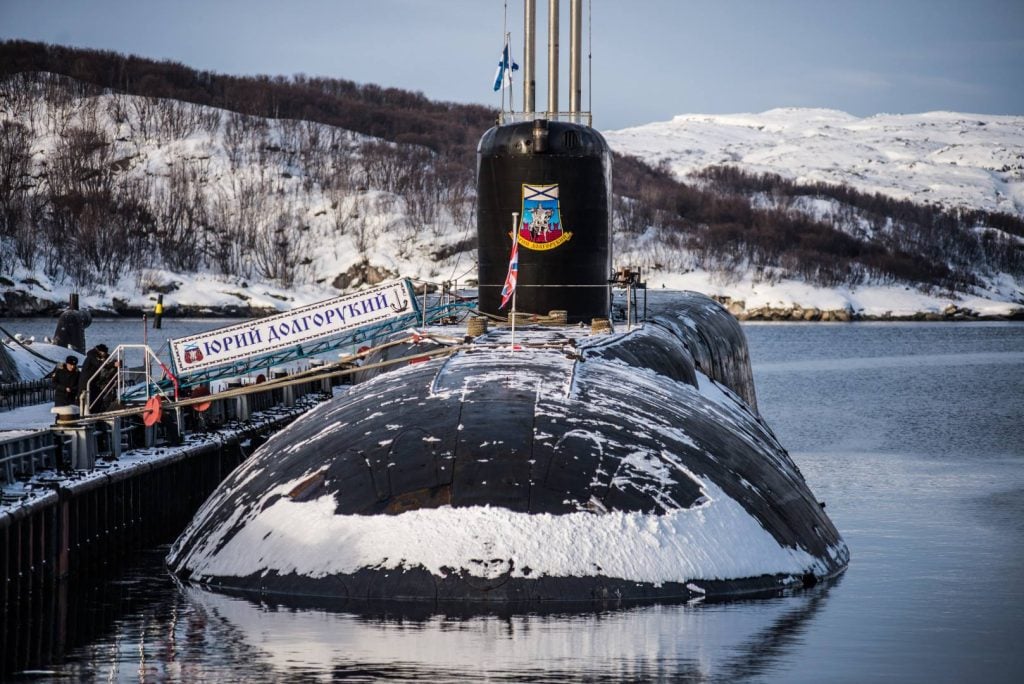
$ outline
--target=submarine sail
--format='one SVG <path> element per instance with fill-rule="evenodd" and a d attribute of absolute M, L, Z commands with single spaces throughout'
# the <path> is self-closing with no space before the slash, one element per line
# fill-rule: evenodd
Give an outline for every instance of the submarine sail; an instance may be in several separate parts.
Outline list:
<path fill-rule="evenodd" d="M 608 317 L 610 302 L 609 276 L 612 268 L 611 201 L 612 166 L 610 150 L 602 135 L 590 126 L 590 114 L 581 110 L 579 93 L 581 81 L 580 3 L 571 3 L 570 111 L 559 112 L 558 73 L 558 1 L 549 3 L 548 111 L 534 112 L 533 72 L 534 1 L 525 1 L 524 112 L 502 114 L 503 124 L 486 131 L 478 146 L 478 273 L 479 311 L 488 314 L 500 314 L 500 300 L 513 239 L 519 243 L 519 284 L 517 290 L 517 311 L 543 315 L 564 310 L 569 323 Z"/>
<path fill-rule="evenodd" d="M 353 388 L 298 419 L 265 443 L 215 491 L 171 549 L 167 563 L 178 576 L 216 590 L 245 592 L 260 596 L 519 603 L 621 599 L 653 600 L 732 596 L 801 587 L 843 572 L 850 550 L 758 410 L 745 338 L 739 323 L 711 298 L 690 292 L 677 295 L 671 311 L 624 330 L 568 325 L 517 325 L 513 352 L 511 331 L 501 325 L 474 338 L 429 329 L 398 335 L 368 358 Z M 570 322 L 609 316 L 611 162 L 607 146 L 577 107 L 560 121 L 556 95 L 545 113 L 529 111 L 484 133 L 479 148 L 479 313 L 503 318 L 500 293 L 514 239 L 520 247 L 518 311 L 541 314 L 562 309 Z M 580 2 L 571 5 L 571 24 L 578 21 Z"/>
<path fill-rule="evenodd" d="M 603 137 L 595 129 L 574 123 L 539 119 L 491 128 L 483 137 L 478 148 L 478 286 L 480 312 L 502 315 L 499 306 L 513 239 L 519 242 L 519 284 L 517 294 L 517 311 L 544 315 L 553 310 L 566 310 L 568 322 L 588 322 L 609 316 L 609 279 L 612 257 L 610 222 L 611 182 L 611 153 Z M 510 226 L 513 215 L 519 216 L 514 227 Z"/>

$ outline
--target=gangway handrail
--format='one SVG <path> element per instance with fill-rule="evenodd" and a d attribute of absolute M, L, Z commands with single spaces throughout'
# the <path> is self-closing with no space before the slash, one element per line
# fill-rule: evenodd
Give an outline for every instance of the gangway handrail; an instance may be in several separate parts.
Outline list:
<path fill-rule="evenodd" d="M 228 389 L 214 394 L 197 397 L 181 397 L 169 402 L 163 406 L 164 410 L 178 409 L 215 400 L 221 400 L 233 398 L 256 392 L 264 392 L 316 380 L 322 380 L 354 374 L 358 372 L 418 361 L 428 358 L 451 355 L 467 347 L 458 341 L 438 339 L 429 335 L 410 335 L 409 337 L 383 344 L 348 356 L 326 367 L 311 369 L 281 378 L 268 380 L 263 383 Z M 430 339 L 445 343 L 441 348 L 417 352 L 413 354 L 363 365 L 356 365 L 354 361 L 365 358 L 371 354 L 385 348 L 407 343 L 419 337 Z M 142 414 L 150 409 L 142 405 L 136 405 L 65 421 L 64 425 L 71 427 L 91 424 L 96 421 Z"/>
<path fill-rule="evenodd" d="M 86 379 L 85 390 L 82 394 L 80 410 L 83 415 L 91 415 L 98 399 L 106 394 L 116 386 L 115 396 L 122 401 L 131 398 L 138 398 L 143 391 L 147 400 L 156 393 L 166 397 L 171 389 L 176 399 L 180 391 L 179 380 L 171 370 L 147 344 L 121 344 L 105 359 L 91 376 Z M 131 384 L 129 376 L 133 371 L 125 364 L 126 353 L 130 350 L 142 350 L 144 359 L 143 372 L 145 381 Z M 116 371 L 98 392 L 94 399 L 91 395 L 92 381 L 100 376 L 109 365 L 113 365 Z M 157 382 L 153 380 L 154 364 L 160 369 L 162 376 Z"/>
<path fill-rule="evenodd" d="M 476 299 L 467 299 L 462 301 L 452 301 L 377 323 L 359 327 L 336 336 L 299 344 L 281 350 L 220 366 L 187 373 L 175 372 L 165 366 L 168 377 L 152 383 L 161 393 L 168 394 L 173 384 L 177 382 L 177 392 L 192 387 L 243 375 L 326 353 L 365 342 L 372 344 L 376 341 L 412 326 L 429 325 L 449 317 L 459 310 L 468 310 L 476 307 Z M 119 393 L 123 401 L 148 399 L 152 394 L 147 387 L 144 396 L 142 387 L 137 386 Z"/>

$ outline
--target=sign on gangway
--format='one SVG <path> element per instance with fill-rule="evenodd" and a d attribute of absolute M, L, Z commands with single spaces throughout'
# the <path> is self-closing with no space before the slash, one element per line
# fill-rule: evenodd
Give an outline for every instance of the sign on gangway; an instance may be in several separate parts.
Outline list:
<path fill-rule="evenodd" d="M 297 308 L 291 311 L 170 341 L 171 354 L 178 373 L 183 374 L 259 356 L 307 342 L 329 337 L 367 325 L 380 322 L 414 313 L 415 300 L 408 279 L 386 283 L 364 291 Z"/>

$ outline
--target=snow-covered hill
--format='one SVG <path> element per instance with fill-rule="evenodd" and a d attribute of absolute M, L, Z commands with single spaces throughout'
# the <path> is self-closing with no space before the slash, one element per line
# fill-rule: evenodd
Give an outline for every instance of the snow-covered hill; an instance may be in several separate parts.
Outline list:
<path fill-rule="evenodd" d="M 334 296 L 340 290 L 400 275 L 434 281 L 475 276 L 472 257 L 461 254 L 475 230 L 468 172 L 462 189 L 433 187 L 436 155 L 421 147 L 400 145 L 315 122 L 256 117 L 179 101 L 96 91 L 63 76 L 40 74 L 4 88 L 9 97 L 0 98 L 0 118 L 7 159 L 16 179 L 12 203 L 21 224 L 0 238 L 0 313 L 27 314 L 47 309 L 46 301 L 61 306 L 71 292 L 81 293 L 83 305 L 106 311 L 149 309 L 160 292 L 174 308 L 225 313 L 284 309 Z M 78 208 L 96 206 L 95 214 Z"/>
<path fill-rule="evenodd" d="M 475 280 L 475 200 L 470 171 L 423 148 L 388 142 L 319 123 L 248 116 L 191 103 L 98 91 L 66 78 L 42 74 L 7 83 L 0 102 L 1 168 L 16 180 L 1 199 L 17 219 L 13 230 L 0 235 L 0 315 L 31 315 L 59 309 L 72 291 L 80 294 L 83 306 L 106 311 L 148 310 L 161 293 L 169 312 L 251 314 L 300 306 L 379 279 L 403 276 L 434 282 Z M 835 111 L 788 109 L 753 115 L 679 117 L 671 122 L 605 133 L 613 149 L 656 163 L 666 159 L 678 175 L 721 162 L 797 178 L 828 180 L 908 198 L 1024 214 L 1024 118 L 937 114 L 859 119 Z M 983 315 L 1004 315 L 1022 309 L 1024 288 L 1017 278 L 1000 273 L 983 274 L 984 285 L 969 292 L 922 292 L 891 280 L 828 289 L 750 267 L 725 273 L 706 266 L 671 233 L 641 224 L 615 234 L 615 265 L 641 265 L 649 286 L 693 289 L 743 302 L 747 311 L 821 310 L 868 316 L 935 314 L 966 309 Z M 808 207 L 794 206 L 827 222 L 839 209 L 810 198 Z"/>
<path fill-rule="evenodd" d="M 711 115 L 689 114 L 632 128 L 603 132 L 611 147 L 618 152 L 636 156 L 654 165 L 664 162 L 680 177 L 712 165 L 736 165 L 749 172 L 770 172 L 801 182 L 819 181 L 847 185 L 868 193 L 878 192 L 899 199 L 1000 212 L 1024 216 L 1024 117 L 981 115 L 946 112 L 901 115 L 883 114 L 861 118 L 836 110 L 788 108 L 753 114 Z"/>

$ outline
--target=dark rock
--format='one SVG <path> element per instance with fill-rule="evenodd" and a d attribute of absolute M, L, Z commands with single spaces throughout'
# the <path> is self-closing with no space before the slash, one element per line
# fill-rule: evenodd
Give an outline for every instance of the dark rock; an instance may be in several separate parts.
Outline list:
<path fill-rule="evenodd" d="M 0 294 L 0 317 L 14 317 L 37 316 L 43 315 L 48 316 L 58 315 L 64 309 L 64 303 L 41 299 L 23 290 L 9 290 Z"/>
<path fill-rule="evenodd" d="M 366 260 L 352 266 L 345 272 L 338 275 L 332 282 L 332 286 L 341 290 L 346 290 L 358 287 L 365 284 L 371 286 L 397 277 L 398 273 L 385 268 L 372 265 Z"/>
<path fill-rule="evenodd" d="M 152 283 L 147 286 L 143 292 L 145 294 L 152 292 L 160 294 L 169 294 L 178 290 L 182 283 L 178 281 L 172 281 L 168 283 Z"/>

